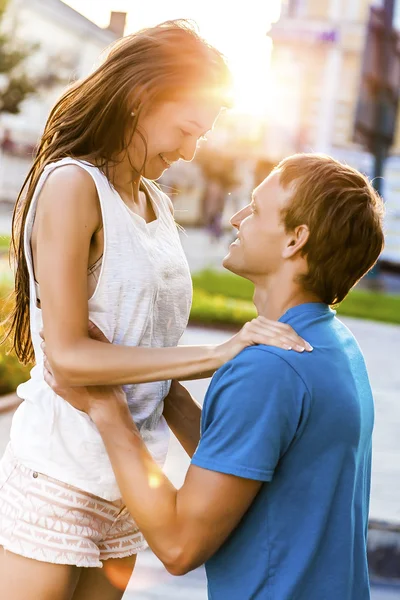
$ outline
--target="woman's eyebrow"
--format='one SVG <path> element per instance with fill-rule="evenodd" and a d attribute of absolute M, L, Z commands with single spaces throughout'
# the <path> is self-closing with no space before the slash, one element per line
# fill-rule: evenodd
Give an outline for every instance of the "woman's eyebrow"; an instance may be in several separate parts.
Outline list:
<path fill-rule="evenodd" d="M 186 123 L 196 126 L 196 127 L 201 130 L 202 128 L 202 126 L 198 123 L 195 121 L 190 120 Z M 202 135 L 204 135 L 210 131 L 210 129 L 208 129 L 201 134 Z"/>

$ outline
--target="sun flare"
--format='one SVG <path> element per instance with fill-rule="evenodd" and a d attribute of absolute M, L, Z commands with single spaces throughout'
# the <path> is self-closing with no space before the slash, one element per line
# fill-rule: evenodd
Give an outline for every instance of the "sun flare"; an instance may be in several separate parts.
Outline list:
<path fill-rule="evenodd" d="M 167 19 L 187 18 L 194 21 L 198 26 L 200 34 L 217 47 L 226 56 L 234 78 L 234 96 L 235 108 L 238 112 L 262 118 L 267 114 L 270 94 L 270 60 L 272 43 L 267 34 L 271 23 L 279 19 L 281 0 L 247 0 L 245 6 L 225 1 L 210 3 L 197 0 L 189 2 L 185 0 L 171 0 L 167 3 L 162 0 L 154 0 L 150 3 L 141 4 L 139 11 L 131 10 L 131 2 L 127 0 L 98 0 L 95 4 L 89 0 L 63 0 L 69 5 L 103 27 L 107 26 L 110 10 L 128 11 L 126 34 L 148 26 L 152 26 Z"/>
<path fill-rule="evenodd" d="M 270 94 L 270 65 L 271 43 L 270 39 L 266 37 L 258 40 L 252 43 L 247 52 L 237 59 L 232 59 L 229 63 L 234 79 L 234 108 L 239 112 L 262 118 L 266 116 Z"/>

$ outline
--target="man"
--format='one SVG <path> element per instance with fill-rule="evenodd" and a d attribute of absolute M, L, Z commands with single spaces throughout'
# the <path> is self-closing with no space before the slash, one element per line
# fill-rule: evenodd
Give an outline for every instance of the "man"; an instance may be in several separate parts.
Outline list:
<path fill-rule="evenodd" d="M 193 458 L 183 486 L 177 491 L 151 459 L 132 420 L 120 389 L 59 390 L 48 373 L 48 382 L 73 405 L 88 412 L 100 431 L 112 463 L 125 502 L 152 549 L 172 574 L 181 575 L 205 562 L 210 596 L 214 600 L 272 599 L 277 600 L 368 600 L 369 596 L 366 544 L 371 466 L 371 437 L 374 419 L 372 394 L 362 354 L 353 336 L 337 318 L 330 306 L 342 301 L 354 284 L 374 265 L 383 247 L 382 202 L 364 175 L 328 157 L 319 155 L 295 155 L 284 160 L 254 192 L 251 203 L 231 218 L 238 235 L 223 263 L 225 267 L 255 283 L 254 302 L 259 315 L 286 322 L 313 345 L 314 352 L 300 354 L 260 345 L 245 350 L 215 373 L 204 403 L 199 444 L 200 409 L 181 385 L 175 383 L 165 405 L 165 417 L 187 451 Z"/>

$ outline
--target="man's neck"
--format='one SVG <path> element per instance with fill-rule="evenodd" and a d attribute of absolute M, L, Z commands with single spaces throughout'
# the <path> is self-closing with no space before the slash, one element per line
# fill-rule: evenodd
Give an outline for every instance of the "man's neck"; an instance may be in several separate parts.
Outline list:
<path fill-rule="evenodd" d="M 272 320 L 278 320 L 289 309 L 305 303 L 316 302 L 322 302 L 315 294 L 303 290 L 300 285 L 292 281 L 277 274 L 255 282 L 255 290 L 253 300 L 259 316 L 263 316 Z"/>

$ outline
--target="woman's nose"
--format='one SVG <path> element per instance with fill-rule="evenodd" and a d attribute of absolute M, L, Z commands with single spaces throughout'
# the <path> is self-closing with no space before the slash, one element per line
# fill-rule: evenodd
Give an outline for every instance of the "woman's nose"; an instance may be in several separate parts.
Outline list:
<path fill-rule="evenodd" d="M 196 153 L 197 147 L 197 140 L 193 137 L 188 137 L 181 143 L 180 153 L 181 157 L 184 161 L 188 162 L 192 161 Z"/>

